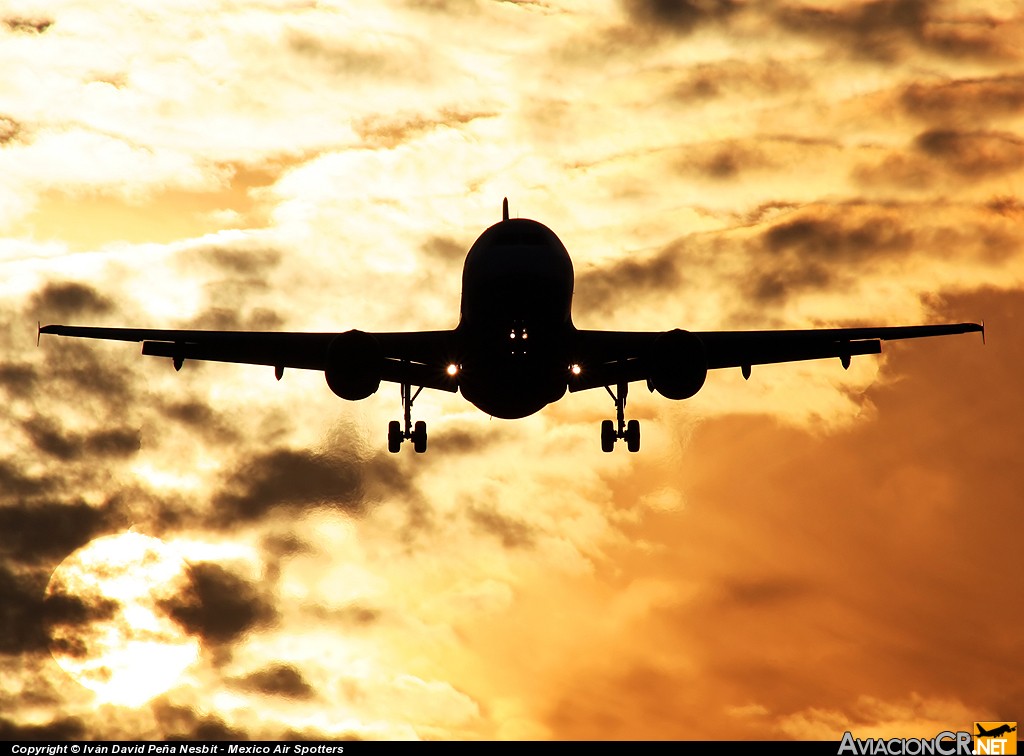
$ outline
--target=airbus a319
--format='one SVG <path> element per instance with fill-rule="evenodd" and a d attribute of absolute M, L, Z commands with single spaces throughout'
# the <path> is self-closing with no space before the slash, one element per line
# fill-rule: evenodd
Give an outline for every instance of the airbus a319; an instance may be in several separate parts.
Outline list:
<path fill-rule="evenodd" d="M 460 322 L 453 330 L 371 333 L 358 330 L 330 333 L 177 330 L 48 325 L 39 328 L 41 334 L 142 342 L 142 354 L 170 358 L 179 371 L 186 360 L 203 360 L 272 366 L 279 381 L 286 368 L 324 371 L 328 387 L 342 399 L 357 401 L 373 395 L 384 381 L 400 385 L 404 419 L 389 423 L 388 448 L 395 453 L 409 439 L 417 453 L 427 450 L 427 424 L 412 421 L 412 405 L 423 388 L 461 393 L 465 399 L 490 416 L 510 419 L 527 417 L 570 392 L 605 388 L 613 399 L 616 418 L 601 422 L 601 448 L 609 453 L 621 439 L 631 453 L 640 450 L 640 422 L 624 418 L 628 387 L 637 381 L 673 401 L 693 397 L 704 384 L 709 370 L 738 367 L 748 379 L 753 365 L 838 357 L 845 369 L 853 356 L 881 353 L 881 341 L 980 332 L 984 325 L 972 323 L 863 328 L 756 331 L 690 331 L 678 329 L 640 332 L 577 329 L 572 320 L 573 266 L 564 245 L 548 227 L 531 219 L 510 219 L 505 199 L 502 220 L 484 231 L 470 248 L 463 268 Z"/>

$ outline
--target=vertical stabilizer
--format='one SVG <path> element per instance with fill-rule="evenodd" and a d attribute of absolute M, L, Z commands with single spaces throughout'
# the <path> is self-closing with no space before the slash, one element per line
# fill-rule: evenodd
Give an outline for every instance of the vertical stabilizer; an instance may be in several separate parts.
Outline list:
<path fill-rule="evenodd" d="M 503 197 L 502 213 L 503 217 L 502 218 L 503 221 L 508 221 L 509 219 L 508 199 Z"/>

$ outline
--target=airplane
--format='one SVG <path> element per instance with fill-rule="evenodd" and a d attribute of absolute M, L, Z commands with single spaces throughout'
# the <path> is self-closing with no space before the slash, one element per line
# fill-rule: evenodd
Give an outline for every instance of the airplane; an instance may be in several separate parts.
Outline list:
<path fill-rule="evenodd" d="M 984 339 L 984 324 L 967 323 L 889 327 L 759 331 L 690 331 L 679 329 L 645 332 L 576 329 L 571 314 L 575 275 L 569 253 L 553 231 L 536 220 L 509 217 L 507 198 L 503 199 L 502 220 L 486 229 L 469 249 L 463 268 L 460 321 L 454 330 L 370 333 L 355 329 L 339 333 L 174 330 L 53 325 L 39 326 L 38 333 L 142 343 L 142 354 L 170 358 L 176 371 L 189 359 L 272 366 L 279 381 L 287 368 L 324 371 L 329 390 L 345 400 L 358 401 L 375 394 L 383 380 L 400 385 L 404 420 L 388 423 L 388 449 L 396 454 L 407 439 L 419 454 L 427 450 L 426 423 L 411 420 L 412 405 L 424 388 L 461 393 L 465 399 L 490 416 L 516 420 L 533 414 L 569 393 L 604 387 L 614 401 L 616 418 L 601 421 L 601 448 L 609 453 L 620 439 L 631 453 L 640 450 L 640 421 L 624 418 L 629 384 L 646 381 L 648 389 L 674 401 L 690 398 L 703 387 L 709 370 L 738 367 L 747 380 L 754 365 L 837 357 L 847 369 L 853 356 L 881 353 L 880 341 L 980 332 Z"/>
<path fill-rule="evenodd" d="M 1017 727 L 1011 727 L 1007 724 L 1003 724 L 989 731 L 984 729 L 981 725 L 976 723 L 978 731 L 977 737 L 992 737 L 997 738 L 1011 732 L 1016 731 Z"/>

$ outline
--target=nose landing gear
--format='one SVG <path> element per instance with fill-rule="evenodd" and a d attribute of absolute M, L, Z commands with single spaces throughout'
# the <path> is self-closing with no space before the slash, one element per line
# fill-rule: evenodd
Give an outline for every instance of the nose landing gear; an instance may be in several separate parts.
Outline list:
<path fill-rule="evenodd" d="M 413 425 L 411 418 L 411 410 L 414 401 L 422 390 L 422 387 L 417 388 L 416 392 L 412 393 L 411 384 L 401 384 L 402 403 L 404 414 L 404 424 L 396 420 L 389 423 L 388 430 L 388 448 L 391 453 L 398 453 L 402 444 L 407 439 L 412 441 L 415 452 L 424 453 L 427 448 L 427 430 L 425 421 L 418 421 Z"/>
<path fill-rule="evenodd" d="M 634 453 L 640 450 L 640 425 L 638 420 L 625 421 L 624 412 L 628 390 L 628 383 L 619 383 L 615 393 L 609 386 L 604 387 L 615 402 L 616 410 L 616 421 L 604 420 L 601 425 L 601 443 L 602 451 L 607 453 L 612 451 L 617 440 L 621 439 L 625 440 L 628 451 Z"/>

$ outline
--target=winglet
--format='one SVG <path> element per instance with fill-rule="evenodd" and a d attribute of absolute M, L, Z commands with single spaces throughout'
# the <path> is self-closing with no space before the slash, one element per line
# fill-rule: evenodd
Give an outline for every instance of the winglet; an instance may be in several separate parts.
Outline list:
<path fill-rule="evenodd" d="M 982 319 L 981 326 L 981 332 L 983 341 L 983 345 L 987 344 L 986 343 L 986 338 L 985 321 L 986 320 Z"/>
<path fill-rule="evenodd" d="M 40 344 L 41 332 L 41 321 L 37 321 L 37 346 L 38 348 Z"/>
<path fill-rule="evenodd" d="M 506 196 L 503 200 L 502 210 L 503 216 L 502 221 L 509 221 L 509 213 L 508 200 Z"/>

